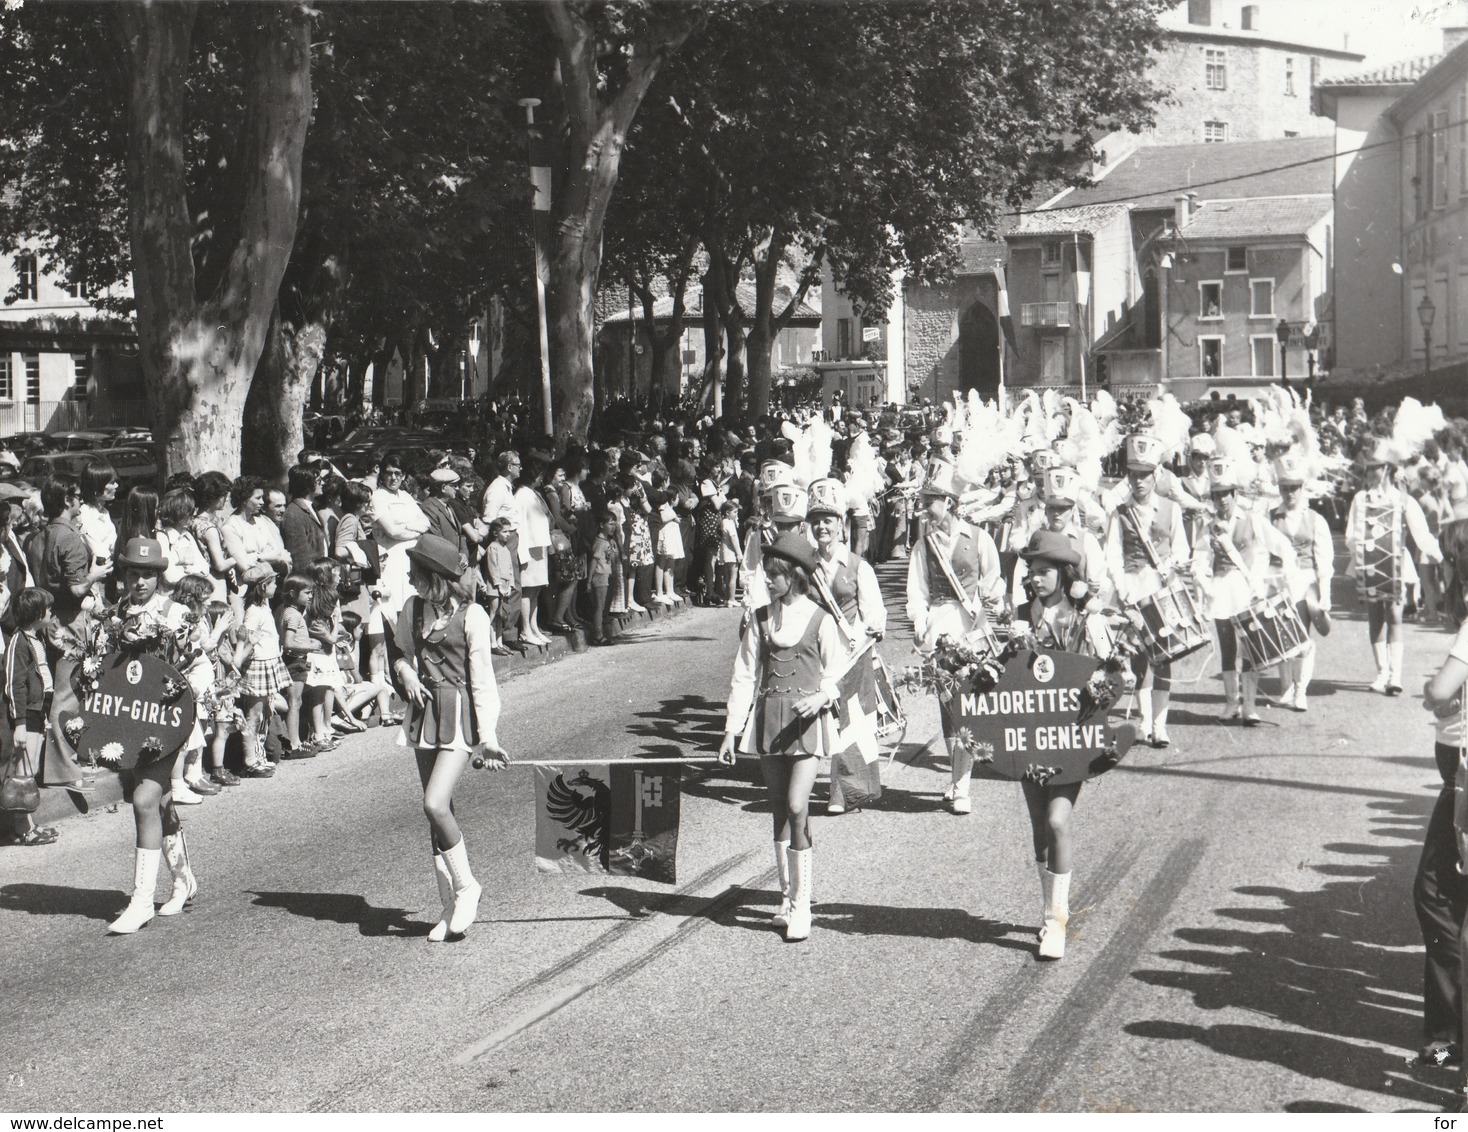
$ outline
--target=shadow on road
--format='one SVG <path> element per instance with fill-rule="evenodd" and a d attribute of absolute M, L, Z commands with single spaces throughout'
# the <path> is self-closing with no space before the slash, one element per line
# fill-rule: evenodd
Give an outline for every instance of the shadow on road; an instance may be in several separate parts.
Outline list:
<path fill-rule="evenodd" d="M 663 700 L 655 709 L 632 713 L 627 729 L 629 733 L 646 740 L 634 757 L 681 757 L 696 754 L 702 755 L 716 753 L 724 728 L 724 705 L 699 695 L 684 695 L 671 699 Z"/>
<path fill-rule="evenodd" d="M 1263 1021 L 1199 1026 L 1164 1017 L 1134 1022 L 1125 1031 L 1141 1037 L 1199 1044 L 1223 1056 L 1277 1065 L 1297 1074 L 1392 1099 L 1389 1108 L 1405 1104 L 1437 1108 L 1453 1099 L 1451 1092 L 1407 1075 L 1401 1058 L 1420 1043 L 1422 957 L 1411 887 L 1426 823 L 1436 796 L 1430 787 L 1418 795 L 1261 778 L 1260 785 L 1370 796 L 1372 843 L 1327 843 L 1320 850 L 1348 860 L 1299 864 L 1303 887 L 1247 886 L 1233 890 L 1247 903 L 1214 910 L 1221 927 L 1183 927 L 1174 936 L 1183 946 L 1157 955 L 1173 967 L 1133 972 L 1143 984 L 1186 992 L 1199 1010 L 1242 1012 Z M 1301 1111 L 1319 1111 L 1318 1102 L 1300 1099 Z M 1307 876 L 1333 878 L 1316 888 Z"/>
<path fill-rule="evenodd" d="M 256 906 L 279 908 L 296 916 L 358 927 L 361 935 L 369 937 L 397 936 L 407 938 L 426 936 L 433 924 L 429 919 L 411 920 L 408 909 L 375 907 L 358 894 L 250 891 Z"/>
<path fill-rule="evenodd" d="M 66 886 L 31 883 L 15 883 L 0 887 L 0 910 L 24 912 L 33 915 L 69 915 L 109 922 L 116 917 L 127 903 L 128 895 L 118 890 L 80 889 Z"/>

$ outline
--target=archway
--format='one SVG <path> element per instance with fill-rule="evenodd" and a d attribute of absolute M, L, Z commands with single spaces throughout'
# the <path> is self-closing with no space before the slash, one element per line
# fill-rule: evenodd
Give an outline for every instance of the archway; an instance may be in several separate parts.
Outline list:
<path fill-rule="evenodd" d="M 985 399 L 997 398 L 1000 376 L 1000 334 L 997 319 L 987 306 L 976 302 L 962 314 L 959 326 L 959 386 L 965 392 L 973 388 Z"/>

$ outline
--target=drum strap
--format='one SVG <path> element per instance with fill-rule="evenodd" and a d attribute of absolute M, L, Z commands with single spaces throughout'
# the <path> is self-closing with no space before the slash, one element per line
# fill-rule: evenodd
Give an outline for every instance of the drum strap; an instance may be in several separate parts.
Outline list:
<path fill-rule="evenodd" d="M 825 578 L 823 564 L 819 564 L 811 576 L 821 602 L 833 617 L 849 649 L 856 645 L 856 634 L 851 624 L 847 619 L 835 599 Z"/>
<path fill-rule="evenodd" d="M 976 621 L 983 619 L 982 607 L 972 600 L 957 578 L 947 557 L 939 548 L 931 532 L 924 536 L 928 552 L 935 562 L 965 609 Z"/>
<path fill-rule="evenodd" d="M 1122 505 L 1119 511 L 1123 521 L 1129 526 L 1142 545 L 1144 553 L 1153 568 L 1162 574 L 1163 568 L 1160 559 L 1147 534 L 1144 526 L 1141 522 L 1133 507 L 1129 505 Z"/>

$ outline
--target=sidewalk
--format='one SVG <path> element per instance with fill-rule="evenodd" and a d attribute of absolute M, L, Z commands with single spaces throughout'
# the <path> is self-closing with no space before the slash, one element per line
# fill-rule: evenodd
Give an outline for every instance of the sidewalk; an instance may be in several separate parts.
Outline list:
<path fill-rule="evenodd" d="M 121 776 L 114 770 L 98 766 L 93 788 L 81 791 L 59 787 L 43 786 L 40 791 L 40 803 L 34 817 L 37 826 L 46 826 L 73 817 L 118 806 L 126 799 Z M 585 651 L 587 646 L 583 632 L 551 634 L 550 645 L 540 648 L 530 647 L 522 653 L 513 650 L 509 657 L 495 657 L 495 673 L 499 683 L 513 679 L 557 661 L 569 653 Z M 643 625 L 679 615 L 687 606 L 664 607 L 653 604 L 646 613 L 618 614 L 615 619 L 619 622 L 618 637 Z"/>

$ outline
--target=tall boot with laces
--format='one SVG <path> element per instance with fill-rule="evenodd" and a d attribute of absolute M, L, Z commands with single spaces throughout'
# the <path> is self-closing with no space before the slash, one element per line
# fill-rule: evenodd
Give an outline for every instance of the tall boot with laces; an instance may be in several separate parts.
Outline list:
<path fill-rule="evenodd" d="M 781 898 L 779 908 L 772 920 L 773 926 L 782 929 L 788 926 L 791 910 L 791 872 L 789 856 L 789 841 L 775 840 L 774 844 L 777 872 Z"/>
<path fill-rule="evenodd" d="M 134 934 L 154 918 L 155 912 L 154 896 L 161 855 L 161 849 L 136 848 L 135 853 L 135 871 L 133 891 L 130 901 L 119 917 L 107 926 L 110 934 Z"/>
<path fill-rule="evenodd" d="M 1225 706 L 1222 718 L 1226 720 L 1238 719 L 1242 712 L 1240 697 L 1239 677 L 1237 672 L 1230 670 L 1222 673 L 1225 695 Z"/>
<path fill-rule="evenodd" d="M 470 868 L 464 839 L 461 834 L 459 842 L 452 847 L 443 851 L 442 856 L 451 877 L 454 896 L 453 908 L 448 927 L 448 933 L 456 935 L 464 933 L 473 923 L 477 915 L 478 904 L 482 894 L 482 888 L 474 877 Z"/>
<path fill-rule="evenodd" d="M 1259 679 L 1258 672 L 1253 670 L 1242 673 L 1243 721 L 1246 726 L 1253 726 L 1258 724 L 1262 721 L 1257 709 L 1257 698 Z"/>
<path fill-rule="evenodd" d="M 1068 892 L 1071 873 L 1058 874 L 1047 871 L 1045 875 L 1045 899 L 1046 905 L 1044 925 L 1040 931 L 1039 957 L 1043 959 L 1060 959 L 1064 956 L 1066 939 L 1066 926 L 1068 922 Z"/>
<path fill-rule="evenodd" d="M 791 907 L 784 937 L 787 942 L 803 941 L 809 937 L 812 925 L 811 906 L 812 863 L 813 848 L 800 850 L 791 849 L 789 853 L 791 888 Z"/>
<path fill-rule="evenodd" d="M 171 897 L 156 911 L 159 916 L 172 916 L 182 913 L 187 905 L 191 903 L 198 890 L 196 878 L 192 870 L 185 836 L 181 828 L 177 833 L 164 836 L 162 851 L 172 874 L 173 881 Z"/>

